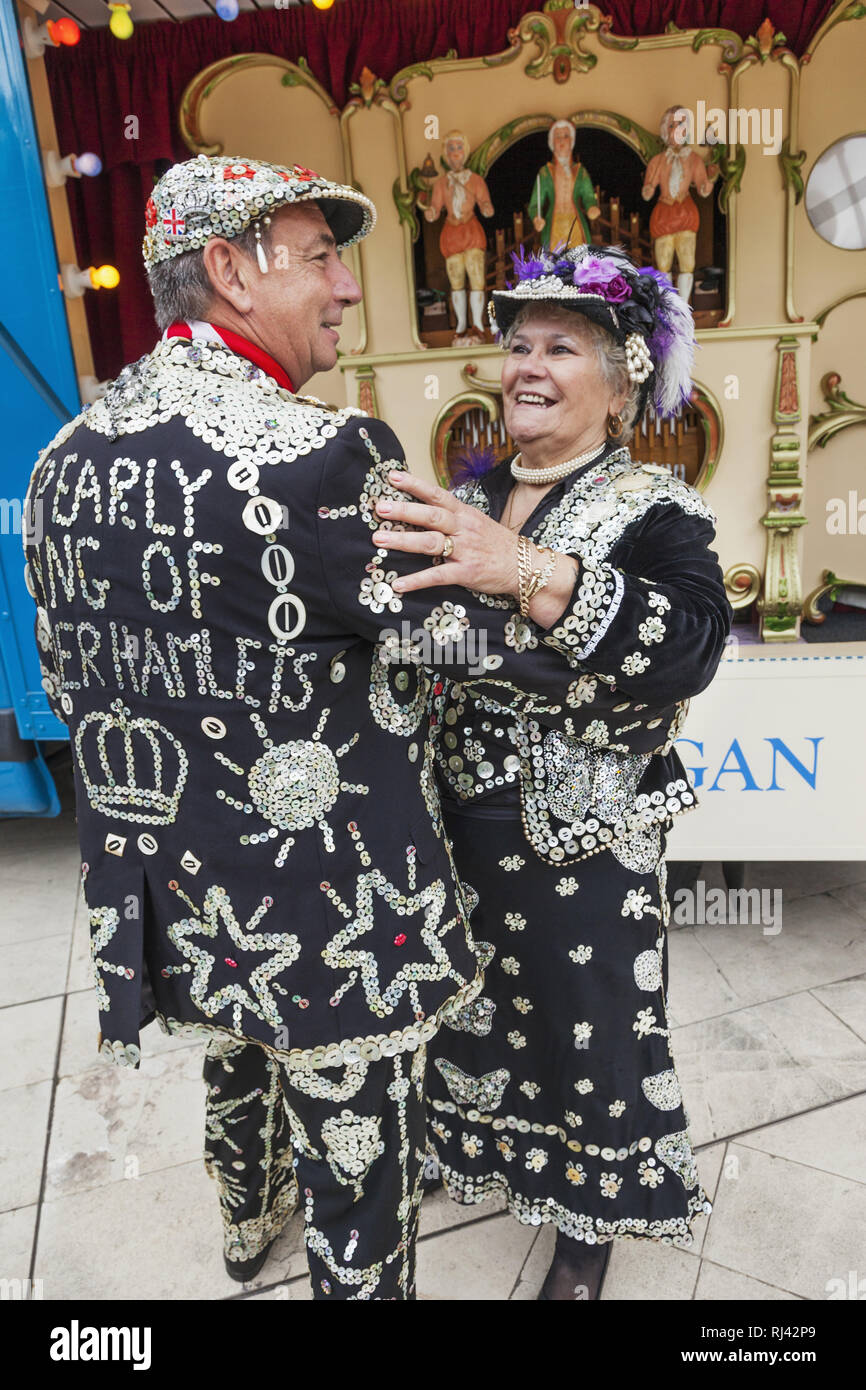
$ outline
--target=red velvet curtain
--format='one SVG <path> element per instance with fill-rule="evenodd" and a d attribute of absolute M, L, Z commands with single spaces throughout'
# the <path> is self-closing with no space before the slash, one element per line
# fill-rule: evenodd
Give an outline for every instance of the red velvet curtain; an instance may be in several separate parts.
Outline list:
<path fill-rule="evenodd" d="M 453 48 L 461 58 L 496 52 L 507 47 L 507 33 L 525 12 L 542 6 L 527 0 L 337 0 L 332 10 L 321 12 L 310 6 L 245 13 L 229 24 L 215 17 L 137 26 L 132 39 L 118 42 L 107 28 L 85 31 L 78 46 L 46 51 L 46 65 L 61 154 L 93 150 L 104 161 L 102 176 L 68 181 L 67 188 L 78 262 L 82 267 L 112 262 L 122 275 L 118 290 L 88 293 L 86 305 L 97 378 L 114 377 L 123 365 L 150 349 L 156 336 L 150 296 L 140 257 L 144 202 L 167 162 L 191 157 L 177 130 L 180 97 L 188 82 L 209 63 L 238 52 L 266 51 L 294 61 L 304 55 L 316 77 L 342 106 L 365 64 L 386 81 L 410 63 L 444 55 Z M 680 28 L 730 28 L 744 37 L 753 34 L 766 16 L 784 33 L 793 52 L 802 52 L 834 0 L 645 0 L 606 0 L 615 32 L 625 35 L 661 33 L 672 18 Z M 138 117 L 138 139 L 132 139 L 128 116 Z M 303 163 L 303 149 L 292 153 Z"/>

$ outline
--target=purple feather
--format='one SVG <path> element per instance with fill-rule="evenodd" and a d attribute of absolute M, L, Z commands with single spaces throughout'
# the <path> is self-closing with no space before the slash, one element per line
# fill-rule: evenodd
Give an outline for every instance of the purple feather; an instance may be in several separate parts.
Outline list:
<path fill-rule="evenodd" d="M 661 289 L 668 289 L 672 288 L 672 280 L 666 273 L 650 266 L 637 268 L 638 275 L 647 276 L 655 280 Z"/>
<path fill-rule="evenodd" d="M 521 246 L 517 252 L 511 253 L 514 272 L 518 281 L 537 277 L 545 272 L 545 265 L 544 260 L 537 256 L 526 256 L 525 248 Z"/>
<path fill-rule="evenodd" d="M 452 471 L 450 485 L 450 491 L 462 484 L 476 481 L 496 466 L 498 461 L 494 449 L 490 448 L 484 448 L 469 451 L 456 459 Z"/>

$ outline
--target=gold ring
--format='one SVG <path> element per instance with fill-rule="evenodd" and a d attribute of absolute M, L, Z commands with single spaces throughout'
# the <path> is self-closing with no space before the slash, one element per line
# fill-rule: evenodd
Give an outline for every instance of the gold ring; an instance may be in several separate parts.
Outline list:
<path fill-rule="evenodd" d="M 443 547 L 440 553 L 440 559 L 446 559 L 450 557 L 454 548 L 454 543 L 452 535 L 443 535 Z"/>

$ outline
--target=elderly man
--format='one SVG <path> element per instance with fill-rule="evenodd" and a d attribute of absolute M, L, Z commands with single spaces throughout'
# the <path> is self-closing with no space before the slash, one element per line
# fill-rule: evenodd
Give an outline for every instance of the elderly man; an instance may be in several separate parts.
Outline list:
<path fill-rule="evenodd" d="M 449 648 L 450 672 L 526 707 L 559 710 L 575 674 L 559 653 L 535 642 L 529 624 L 509 638 L 515 604 L 445 587 L 426 599 L 409 575 L 417 561 L 376 548 L 377 502 L 398 497 L 391 470 L 406 470 L 400 444 L 382 422 L 296 394 L 313 374 L 333 367 L 342 313 L 362 297 L 339 252 L 371 230 L 376 212 L 365 196 L 301 168 L 203 155 L 167 170 L 147 202 L 144 255 L 163 339 L 55 437 L 34 467 L 27 504 L 41 524 L 24 541 L 46 692 L 71 735 L 83 880 L 105 1057 L 136 1068 L 140 1026 L 156 1017 L 167 1032 L 206 1039 L 206 1163 L 219 1191 L 227 1268 L 238 1280 L 254 1276 L 296 1203 L 302 1207 L 315 1298 L 412 1298 L 415 1237 L 424 1146 L 423 1091 L 426 1045 L 443 1023 L 465 1027 L 482 982 L 468 919 L 472 903 L 454 873 L 432 777 L 426 731 L 441 717 L 442 687 L 420 664 Z M 574 567 L 563 555 L 550 582 L 534 570 L 529 617 L 549 627 L 574 595 Z M 382 659 L 395 614 L 425 635 L 405 667 Z M 521 581 L 499 545 L 489 564 L 490 592 L 517 593 Z M 486 654 L 470 663 L 458 645 L 470 625 L 486 640 Z"/>

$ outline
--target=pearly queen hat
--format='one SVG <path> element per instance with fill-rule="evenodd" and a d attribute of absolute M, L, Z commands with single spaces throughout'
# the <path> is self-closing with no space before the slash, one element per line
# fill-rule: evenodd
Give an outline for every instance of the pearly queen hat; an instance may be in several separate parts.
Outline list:
<path fill-rule="evenodd" d="M 142 249 L 146 269 L 185 252 L 203 247 L 212 235 L 230 239 L 240 235 L 252 222 L 284 205 L 315 200 L 341 249 L 366 236 L 375 225 L 376 211 L 372 202 L 352 187 L 333 182 L 303 166 L 284 167 L 252 159 L 199 155 L 194 159 L 171 166 L 155 185 L 145 207 L 146 229 Z"/>
<path fill-rule="evenodd" d="M 521 250 L 512 256 L 516 281 L 511 287 L 493 292 L 487 311 L 493 332 L 504 336 L 525 304 L 544 303 L 576 311 L 606 329 L 626 351 L 628 378 L 641 384 L 637 419 L 649 402 L 660 415 L 673 416 L 689 401 L 692 388 L 691 373 L 696 345 L 693 316 L 687 304 L 676 292 L 667 276 L 651 267 L 637 268 L 621 248 L 580 246 L 568 250 L 546 251 L 527 256 Z"/>

